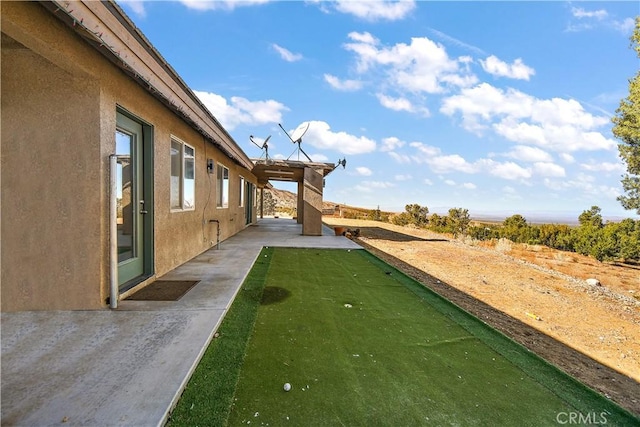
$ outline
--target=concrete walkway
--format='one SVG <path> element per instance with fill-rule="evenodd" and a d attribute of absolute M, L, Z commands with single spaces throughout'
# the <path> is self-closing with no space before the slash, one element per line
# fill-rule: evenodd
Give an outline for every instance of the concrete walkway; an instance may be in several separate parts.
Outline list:
<path fill-rule="evenodd" d="M 1 319 L 1 425 L 6 426 L 44 426 L 53 425 L 76 426 L 163 426 L 227 310 L 263 246 L 335 248 L 362 248 L 349 239 L 336 235 L 331 228 L 323 227 L 324 236 L 301 236 L 301 225 L 290 219 L 263 219 L 254 225 L 221 243 L 220 249 L 213 248 L 167 274 L 162 279 L 201 280 L 181 300 L 173 302 L 121 301 L 117 310 L 2 313 Z"/>

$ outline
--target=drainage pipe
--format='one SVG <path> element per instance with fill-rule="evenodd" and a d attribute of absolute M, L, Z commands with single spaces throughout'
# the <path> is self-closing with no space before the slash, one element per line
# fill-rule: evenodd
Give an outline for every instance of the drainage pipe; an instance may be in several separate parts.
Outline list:
<path fill-rule="evenodd" d="M 216 249 L 220 250 L 220 224 L 219 220 L 215 219 L 211 219 L 210 218 L 209 223 L 216 223 L 217 227 L 216 236 Z"/>
<path fill-rule="evenodd" d="M 110 308 L 114 309 L 117 308 L 119 295 L 118 292 L 118 269 L 117 236 L 117 178 L 117 155 L 109 155 L 110 171 L 109 198 L 109 261 L 110 303 Z"/>

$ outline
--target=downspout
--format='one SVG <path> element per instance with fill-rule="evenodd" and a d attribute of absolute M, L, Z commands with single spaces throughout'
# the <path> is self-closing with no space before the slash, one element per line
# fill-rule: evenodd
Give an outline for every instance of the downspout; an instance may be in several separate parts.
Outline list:
<path fill-rule="evenodd" d="M 116 178 L 117 174 L 117 155 L 109 155 L 110 167 L 109 202 L 109 246 L 110 250 L 109 257 L 109 271 L 110 293 L 110 308 L 113 309 L 117 308 L 119 295 L 118 292 L 118 264 L 117 241 L 117 182 Z"/>

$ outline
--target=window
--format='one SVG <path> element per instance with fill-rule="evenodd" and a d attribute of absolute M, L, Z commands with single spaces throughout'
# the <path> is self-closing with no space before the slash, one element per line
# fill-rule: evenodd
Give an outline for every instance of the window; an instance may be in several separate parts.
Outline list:
<path fill-rule="evenodd" d="M 244 177 L 240 176 L 239 179 L 239 207 L 243 207 L 244 205 L 245 191 L 245 181 Z"/>
<path fill-rule="evenodd" d="M 184 143 L 172 137 L 171 144 L 171 209 L 176 210 L 191 210 L 195 209 L 195 149 Z"/>
<path fill-rule="evenodd" d="M 218 163 L 217 168 L 217 178 L 216 182 L 217 186 L 217 207 L 222 208 L 227 208 L 229 200 L 229 169 L 222 165 Z"/>

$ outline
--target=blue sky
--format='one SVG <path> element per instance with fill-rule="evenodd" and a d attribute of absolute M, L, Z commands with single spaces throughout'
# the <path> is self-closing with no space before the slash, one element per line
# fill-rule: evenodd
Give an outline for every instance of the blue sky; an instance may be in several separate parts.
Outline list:
<path fill-rule="evenodd" d="M 179 1 L 119 1 L 124 10 L 251 158 L 263 154 L 248 138 L 251 134 L 258 143 L 270 135 L 269 156 L 297 159 L 299 154 L 278 123 L 290 132 L 304 122 L 310 123 L 301 146 L 314 162 L 335 162 L 346 157 L 347 167 L 337 169 L 326 178 L 325 200 L 369 208 L 402 211 L 407 203 L 417 203 L 444 214 L 451 207 L 469 208 L 471 215 L 489 213 L 535 215 L 542 213 L 576 216 L 593 205 L 601 206 L 603 215 L 638 218 L 622 208 L 616 198 L 621 192 L 620 177 L 625 171 L 611 129 L 611 119 L 621 99 L 628 95 L 628 82 L 640 67 L 629 41 L 640 7 L 638 2 L 605 2 L 359 1 L 207 1 L 187 0 Z M 296 191 L 290 184 L 274 182 L 275 187 Z"/>

